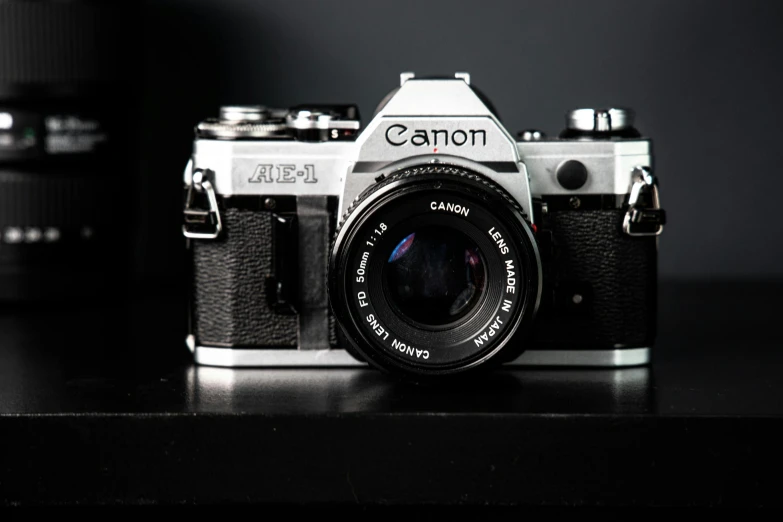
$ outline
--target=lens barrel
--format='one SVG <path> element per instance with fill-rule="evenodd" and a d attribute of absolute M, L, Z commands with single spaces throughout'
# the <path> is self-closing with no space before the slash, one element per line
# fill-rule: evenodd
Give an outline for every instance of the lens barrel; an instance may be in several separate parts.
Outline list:
<path fill-rule="evenodd" d="M 127 179 L 128 159 L 123 157 L 128 141 L 128 116 L 133 109 L 125 80 L 132 64 L 125 34 L 135 18 L 127 16 L 129 9 L 109 2 L 0 0 L 0 301 L 93 297 L 123 285 L 130 272 L 129 214 L 132 203 Z"/>
<path fill-rule="evenodd" d="M 430 164 L 402 169 L 365 191 L 348 210 L 334 242 L 329 264 L 329 287 L 331 304 L 340 325 L 351 344 L 350 349 L 375 366 L 393 373 L 417 377 L 453 375 L 500 360 L 500 352 L 524 351 L 523 337 L 536 311 L 541 291 L 541 265 L 534 236 L 524 213 L 514 199 L 487 178 L 466 168 L 443 164 Z"/>

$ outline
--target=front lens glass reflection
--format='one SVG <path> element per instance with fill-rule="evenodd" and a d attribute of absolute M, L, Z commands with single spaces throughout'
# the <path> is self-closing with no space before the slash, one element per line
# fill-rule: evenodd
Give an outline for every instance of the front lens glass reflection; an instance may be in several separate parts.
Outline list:
<path fill-rule="evenodd" d="M 384 272 L 388 301 L 398 312 L 414 321 L 425 325 L 442 326 L 455 322 L 472 312 L 478 304 L 485 287 L 486 270 L 478 246 L 467 236 L 454 228 L 433 226 L 412 231 L 401 239 L 390 253 Z"/>

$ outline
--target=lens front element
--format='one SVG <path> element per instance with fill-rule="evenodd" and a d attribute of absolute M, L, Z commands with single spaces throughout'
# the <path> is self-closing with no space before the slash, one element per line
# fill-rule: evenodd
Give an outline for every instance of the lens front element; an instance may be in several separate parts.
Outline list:
<path fill-rule="evenodd" d="M 481 254 L 477 245 L 468 237 L 457 229 L 440 227 L 427 227 L 406 235 L 393 249 L 384 271 L 387 298 L 392 306 L 404 317 L 422 325 L 438 327 L 452 325 L 475 309 L 483 293 L 486 273 Z"/>

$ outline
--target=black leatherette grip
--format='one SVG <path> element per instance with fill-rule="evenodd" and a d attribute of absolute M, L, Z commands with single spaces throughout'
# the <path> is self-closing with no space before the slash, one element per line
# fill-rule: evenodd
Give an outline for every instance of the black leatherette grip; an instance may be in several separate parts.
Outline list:
<path fill-rule="evenodd" d="M 554 296 L 555 306 L 543 305 L 535 322 L 534 349 L 603 349 L 652 346 L 655 336 L 657 301 L 657 243 L 655 237 L 630 237 L 622 232 L 621 226 L 625 211 L 609 210 L 551 212 L 548 217 L 553 236 L 554 247 L 545 278 L 544 292 Z M 573 297 L 578 294 L 582 301 L 576 304 Z"/>
<path fill-rule="evenodd" d="M 293 271 L 297 279 L 296 313 L 279 313 L 270 302 L 268 278 L 274 276 L 275 248 L 281 246 L 282 238 L 275 239 L 273 226 L 276 213 L 259 209 L 256 203 L 226 205 L 220 201 L 223 231 L 217 240 L 191 240 L 193 280 L 191 302 L 193 332 L 199 345 L 225 347 L 287 349 L 322 349 L 338 346 L 336 323 L 328 306 L 326 291 L 326 276 L 329 243 L 334 231 L 336 198 L 323 196 L 297 196 L 296 201 L 296 232 L 299 237 L 287 238 L 298 244 L 298 258 L 281 262 L 298 264 Z"/>
<path fill-rule="evenodd" d="M 192 245 L 193 261 L 193 319 L 196 338 L 200 345 L 235 347 L 296 347 L 298 319 L 296 315 L 278 315 L 268 304 L 266 294 L 266 278 L 272 271 L 272 213 L 246 209 L 228 208 L 222 210 L 224 230 L 217 240 L 194 240 Z"/>

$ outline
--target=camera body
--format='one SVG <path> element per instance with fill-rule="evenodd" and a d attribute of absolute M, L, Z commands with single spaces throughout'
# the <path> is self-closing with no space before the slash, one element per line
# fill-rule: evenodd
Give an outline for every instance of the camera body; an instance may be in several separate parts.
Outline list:
<path fill-rule="evenodd" d="M 222 366 L 339 366 L 372 363 L 379 368 L 437 374 L 456 373 L 493 361 L 506 364 L 624 366 L 647 364 L 655 335 L 658 237 L 665 221 L 652 171 L 651 143 L 633 128 L 631 111 L 581 109 L 568 114 L 568 127 L 559 138 L 549 139 L 536 131 L 525 131 L 516 139 L 504 128 L 488 100 L 470 84 L 469 74 L 459 72 L 452 78 L 419 78 L 404 72 L 399 86 L 382 101 L 371 122 L 361 131 L 355 106 L 304 106 L 285 111 L 253 107 L 223 107 L 220 118 L 197 125 L 194 152 L 185 172 L 184 230 L 192 256 L 191 334 L 186 341 L 199 364 Z"/>

